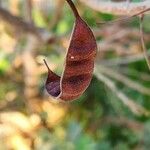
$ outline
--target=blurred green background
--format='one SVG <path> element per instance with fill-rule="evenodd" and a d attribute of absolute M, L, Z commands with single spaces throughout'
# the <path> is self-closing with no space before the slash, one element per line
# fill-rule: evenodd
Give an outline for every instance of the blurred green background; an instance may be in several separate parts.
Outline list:
<path fill-rule="evenodd" d="M 95 70 L 91 84 L 83 95 L 79 99 L 69 103 L 60 102 L 51 98 L 45 90 L 44 86 L 47 74 L 47 70 L 43 62 L 43 58 L 47 60 L 50 68 L 61 76 L 67 48 L 75 19 L 67 3 L 62 0 L 0 0 L 0 16 L 1 20 L 0 27 L 0 150 L 100 150 L 149 150 L 150 144 L 150 78 L 148 66 L 143 56 L 141 45 L 141 38 L 139 26 L 140 21 L 138 17 L 133 18 L 128 20 L 115 22 L 111 24 L 107 22 L 117 19 L 123 16 L 117 16 L 103 12 L 97 11 L 85 5 L 84 1 L 76 0 L 74 2 L 82 17 L 92 29 L 96 38 L 98 46 L 98 50 L 95 65 Z M 150 16 L 147 12 L 143 21 L 145 42 L 148 56 L 150 55 L 149 51 L 150 47 Z M 18 16 L 17 20 L 23 20 L 28 23 L 32 30 L 36 29 L 42 38 L 41 41 L 34 32 L 30 31 L 25 23 L 17 25 L 14 16 Z M 1 10 L 6 9 L 12 16 L 12 21 L 7 13 Z M 106 22 L 105 24 L 96 24 L 101 22 Z M 96 5 L 101 5 L 99 1 Z"/>

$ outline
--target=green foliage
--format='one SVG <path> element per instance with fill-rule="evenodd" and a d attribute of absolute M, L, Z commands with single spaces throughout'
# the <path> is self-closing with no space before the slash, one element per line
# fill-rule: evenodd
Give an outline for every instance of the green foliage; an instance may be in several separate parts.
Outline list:
<path fill-rule="evenodd" d="M 10 65 L 5 54 L 1 52 L 0 53 L 0 75 L 1 75 L 7 71 L 9 69 Z"/>
<path fill-rule="evenodd" d="M 104 83 L 100 81 L 94 76 L 90 85 L 84 94 L 76 101 L 66 104 L 69 107 L 65 117 L 58 125 L 49 128 L 44 126 L 37 131 L 35 135 L 35 150 L 130 150 L 134 149 L 149 150 L 150 144 L 150 120 L 149 116 L 137 116 L 131 112 L 129 108 L 124 105 L 119 99 Z M 17 93 L 17 101 L 13 109 L 17 110 L 17 105 L 20 111 L 20 102 L 25 103 L 23 89 L 24 91 L 24 83 L 23 78 L 20 82 L 20 76 L 24 73 L 22 68 L 19 73 L 15 70 L 17 75 L 19 74 L 19 79 L 14 80 L 14 76 L 7 77 L 7 70 L 8 72 L 11 64 L 8 57 L 1 48 L 0 55 L 0 102 L 5 102 L 6 99 L 9 92 L 14 91 Z M 137 61 L 128 65 L 118 65 L 115 69 L 126 70 L 123 74 L 140 84 L 146 87 L 150 87 L 149 72 L 147 65 L 144 59 L 143 60 Z M 41 48 L 35 52 L 39 55 L 44 55 L 53 64 L 55 64 L 55 72 L 60 75 L 62 73 L 65 55 L 65 51 L 62 45 L 63 42 L 60 39 L 61 43 L 57 42 L 54 44 L 50 44 Z M 51 31 L 55 35 L 61 36 L 67 35 L 71 35 L 71 31 L 73 27 L 74 19 L 70 9 L 65 5 L 62 16 L 58 21 Z M 93 30 L 96 28 L 100 28 L 100 32 L 103 28 L 96 25 L 97 22 L 114 20 L 115 16 L 108 14 L 98 13 L 79 3 L 76 4 L 80 5 L 80 13 Z M 133 99 L 137 103 L 150 111 L 150 97 L 132 89 L 117 81 L 113 80 L 118 89 Z M 32 10 L 34 22 L 36 26 L 41 27 L 48 28 L 49 22 L 52 18 L 51 12 L 47 18 L 38 10 Z M 135 29 L 139 28 L 139 19 L 136 18 L 124 25 L 131 29 Z M 144 30 L 148 35 L 150 32 L 150 16 L 146 15 L 144 22 Z M 103 51 L 99 53 L 107 59 L 114 58 L 116 55 L 116 59 L 120 56 L 113 52 L 109 52 L 105 55 Z M 39 88 L 42 96 L 38 98 L 41 100 L 44 92 L 44 75 L 40 79 Z M 41 120 L 45 120 L 49 117 L 45 111 L 39 114 Z M 103 40 L 103 35 L 96 38 L 98 42 Z M 150 50 L 150 44 L 149 40 L 146 45 L 149 52 Z M 1 139 L 0 140 L 0 149 L 5 149 L 2 144 Z M 145 76 L 141 79 L 142 73 L 147 74 L 147 79 Z M 19 43 L 21 48 L 24 47 L 25 43 Z M 124 123 L 120 122 L 120 118 L 124 118 Z M 143 0 L 131 0 L 134 2 L 138 2 Z M 140 41 L 137 36 L 138 44 Z M 128 44 L 126 46 L 128 49 Z"/>
<path fill-rule="evenodd" d="M 67 128 L 67 130 L 62 129 L 61 127 L 57 127 L 52 136 L 48 130 L 44 129 L 41 129 L 39 132 L 39 136 L 41 141 L 41 145 L 38 145 L 36 149 L 39 150 L 39 149 L 43 149 L 47 150 L 47 149 L 51 148 L 51 150 L 59 150 L 63 149 L 68 150 L 80 150 L 78 149 L 87 150 L 96 149 L 96 145 L 97 146 L 93 139 L 88 134 L 84 134 L 82 129 L 78 122 L 71 121 L 73 122 L 69 122 L 69 124 Z M 50 142 L 51 142 L 51 144 L 47 144 Z M 63 135 L 63 134 L 65 134 L 64 138 Z M 62 134 L 59 133 L 63 132 L 62 133 Z"/>
<path fill-rule="evenodd" d="M 33 10 L 33 17 L 35 24 L 39 27 L 46 27 L 47 24 L 41 13 L 37 10 L 35 10 L 37 9 Z"/>

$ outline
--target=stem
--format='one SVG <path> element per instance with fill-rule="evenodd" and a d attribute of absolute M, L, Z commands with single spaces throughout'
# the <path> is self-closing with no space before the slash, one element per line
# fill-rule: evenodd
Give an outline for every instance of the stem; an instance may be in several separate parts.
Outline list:
<path fill-rule="evenodd" d="M 144 36 L 143 29 L 144 31 L 143 27 L 143 23 L 144 15 L 140 16 L 140 27 L 141 41 L 142 47 L 144 56 L 148 66 L 148 67 L 150 71 L 150 63 L 149 58 L 147 53 L 146 46 L 144 40 Z"/>
<path fill-rule="evenodd" d="M 74 14 L 75 18 L 79 18 L 80 17 L 78 12 L 73 2 L 71 1 L 73 0 L 66 0 L 67 2 L 70 6 L 70 7 L 72 10 Z"/>
<path fill-rule="evenodd" d="M 146 9 L 141 11 L 137 13 L 130 16 L 124 17 L 120 19 L 117 19 L 112 21 L 104 22 L 97 23 L 97 25 L 106 24 L 112 24 L 116 22 L 119 22 L 128 20 L 139 15 L 141 15 L 145 13 L 146 12 L 150 11 L 150 8 L 148 8 Z"/>
<path fill-rule="evenodd" d="M 44 62 L 48 70 L 50 71 L 50 69 L 45 59 L 43 59 Z"/>

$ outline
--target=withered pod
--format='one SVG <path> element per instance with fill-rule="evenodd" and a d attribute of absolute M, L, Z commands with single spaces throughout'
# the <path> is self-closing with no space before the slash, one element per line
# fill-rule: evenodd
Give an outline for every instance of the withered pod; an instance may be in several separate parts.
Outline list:
<path fill-rule="evenodd" d="M 78 13 L 78 12 L 73 3 L 71 0 L 66 0 L 71 8 L 74 14 L 76 20 L 75 21 L 75 25 L 72 34 L 70 42 L 70 45 L 67 52 L 64 71 L 63 72 L 61 76 L 61 77 L 52 72 L 48 66 L 45 60 L 44 61 L 48 69 L 48 75 L 46 83 L 46 88 L 48 93 L 55 98 L 58 99 L 58 98 L 64 101 L 70 101 L 76 99 L 83 94 L 83 93 L 87 88 L 89 85 L 92 78 L 93 71 L 94 67 L 94 61 L 96 54 L 97 47 L 95 38 L 91 30 L 88 26 L 81 18 Z"/>

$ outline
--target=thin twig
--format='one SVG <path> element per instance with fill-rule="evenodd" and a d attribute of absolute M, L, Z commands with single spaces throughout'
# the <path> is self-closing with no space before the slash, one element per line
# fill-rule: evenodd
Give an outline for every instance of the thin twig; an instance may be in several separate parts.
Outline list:
<path fill-rule="evenodd" d="M 10 27 L 15 29 L 16 32 L 17 30 L 17 34 L 18 32 L 20 36 L 21 33 L 27 34 L 31 34 L 37 38 L 42 44 L 42 42 L 45 43 L 49 41 L 54 41 L 54 39 L 56 39 L 54 35 L 53 35 L 44 28 L 39 28 L 34 25 L 31 23 L 29 23 L 25 21 L 21 18 L 12 14 L 8 11 L 4 9 L 1 6 L 0 8 L 0 19 L 1 19 L 5 22 L 10 25 Z"/>
<path fill-rule="evenodd" d="M 0 8 L 0 19 L 1 19 L 13 27 L 18 31 L 18 30 L 22 32 L 27 33 L 33 34 L 37 36 L 39 36 L 38 30 L 40 29 L 36 27 L 31 24 L 26 22 L 21 18 L 17 16 L 12 15 L 9 11 L 6 10 L 1 7 Z"/>
<path fill-rule="evenodd" d="M 127 75 L 134 77 L 137 77 L 135 78 L 140 77 L 140 79 L 142 79 L 144 81 L 150 82 L 150 75 L 149 74 L 145 72 L 141 72 L 137 70 L 132 68 L 133 69 L 126 67 L 128 68 L 125 68 L 119 67 L 120 72 Z"/>
<path fill-rule="evenodd" d="M 145 58 L 143 54 L 142 52 L 142 54 L 138 54 L 124 57 L 117 58 L 113 58 L 108 60 L 97 61 L 99 65 L 100 64 L 107 66 L 113 66 L 120 65 L 124 65 L 132 63 L 143 60 Z M 147 55 L 150 56 L 150 52 L 148 52 Z"/>
<path fill-rule="evenodd" d="M 112 80 L 105 76 L 100 72 L 97 70 L 95 70 L 95 74 L 97 78 L 107 86 L 110 90 L 116 94 L 116 95 L 123 103 L 124 104 L 134 113 L 137 115 L 143 115 L 141 114 L 149 115 L 149 112 L 144 108 L 138 104 L 134 102 L 134 100 L 128 97 L 122 92 L 118 89 L 117 88 L 115 84 Z"/>
<path fill-rule="evenodd" d="M 86 5 L 95 10 L 100 12 L 109 13 L 117 15 L 132 15 L 137 13 L 148 8 L 150 8 L 150 1 L 148 0 L 146 0 L 142 2 L 130 2 L 130 3 L 129 7 L 126 7 L 126 2 L 116 2 L 100 0 L 79 0 L 82 2 Z"/>
<path fill-rule="evenodd" d="M 32 13 L 32 0 L 26 0 L 25 3 L 25 12 L 24 10 L 25 14 L 26 21 L 32 24 L 33 24 Z"/>
<path fill-rule="evenodd" d="M 136 132 L 143 132 L 144 127 L 142 123 L 138 121 L 134 120 L 132 120 L 123 116 L 116 117 L 110 116 L 104 117 L 104 121 L 103 119 L 104 124 L 109 124 L 109 123 L 113 124 L 117 124 L 118 126 L 118 124 L 130 129 Z"/>
<path fill-rule="evenodd" d="M 34 107 L 37 102 L 36 102 L 39 96 L 38 81 L 38 76 L 37 67 L 38 69 L 37 63 L 36 63 L 34 58 L 35 50 L 38 49 L 39 45 L 39 40 L 37 40 L 34 36 L 28 35 L 27 38 L 27 42 L 25 47 L 24 48 L 22 56 L 23 65 L 24 73 L 24 83 L 25 87 L 24 88 L 24 92 L 25 102 L 27 107 L 30 112 L 34 112 L 35 107 Z"/>
<path fill-rule="evenodd" d="M 50 20 L 49 25 L 49 27 L 47 28 L 51 29 L 55 26 L 60 19 L 62 14 L 63 14 L 62 11 L 63 11 L 63 7 L 65 2 L 65 0 L 58 0 L 57 3 L 55 10 L 56 11 L 52 14 L 54 14 L 52 20 Z"/>
<path fill-rule="evenodd" d="M 109 77 L 114 79 L 133 89 L 143 94 L 149 95 L 150 97 L 150 89 L 142 85 L 137 82 L 130 79 L 124 75 L 121 74 L 115 70 L 115 71 L 110 68 L 100 65 L 98 66 L 99 65 L 95 66 L 104 74 L 109 76 Z"/>
<path fill-rule="evenodd" d="M 141 15 L 140 18 L 140 29 L 141 41 L 143 53 L 149 69 L 150 71 L 150 65 L 149 56 L 148 56 L 145 44 L 144 40 L 143 27 L 143 23 L 144 15 Z"/>
<path fill-rule="evenodd" d="M 125 17 L 114 20 L 106 22 L 101 22 L 96 24 L 98 25 L 107 24 L 108 25 L 109 24 L 113 24 L 113 23 L 126 21 L 133 18 L 134 17 L 138 16 L 145 13 L 146 12 L 150 11 L 150 8 L 148 8 L 146 9 L 141 11 L 136 13 L 137 14 L 134 14 L 130 16 Z"/>

